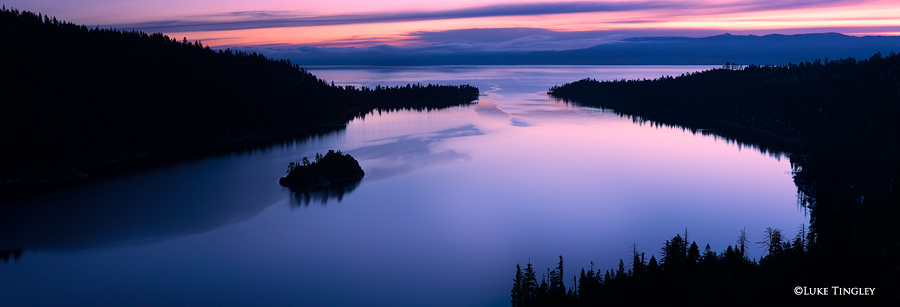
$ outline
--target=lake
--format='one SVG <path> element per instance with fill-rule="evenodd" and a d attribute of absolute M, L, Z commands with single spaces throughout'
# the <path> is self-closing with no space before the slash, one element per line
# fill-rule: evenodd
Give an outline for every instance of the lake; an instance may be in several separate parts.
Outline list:
<path fill-rule="evenodd" d="M 307 67 L 320 78 L 344 85 L 365 86 L 417 83 L 470 84 L 479 87 L 482 95 L 477 104 L 427 112 L 408 111 L 375 112 L 351 121 L 344 130 L 261 149 L 195 160 L 54 191 L 25 199 L 0 209 L 0 249 L 24 249 L 21 259 L 0 263 L 0 297 L 10 306 L 96 306 L 100 305 L 195 306 L 508 306 L 516 264 L 534 263 L 539 274 L 565 256 L 567 281 L 582 268 L 614 269 L 622 258 L 629 264 L 632 247 L 657 257 L 664 242 L 687 231 L 689 240 L 721 253 L 745 229 L 752 242 L 762 241 L 765 227 L 780 228 L 791 238 L 799 225 L 808 224 L 806 213 L 797 203 L 797 192 L 786 153 L 766 152 L 712 135 L 623 118 L 605 110 L 573 106 L 546 96 L 548 87 L 590 77 L 598 80 L 652 78 L 713 68 L 709 66 L 440 66 L 436 67 Z M 356 157 L 367 174 L 358 185 L 329 193 L 295 195 L 277 184 L 289 163 L 333 148 Z M 759 259 L 763 250 L 754 245 L 750 257 Z"/>

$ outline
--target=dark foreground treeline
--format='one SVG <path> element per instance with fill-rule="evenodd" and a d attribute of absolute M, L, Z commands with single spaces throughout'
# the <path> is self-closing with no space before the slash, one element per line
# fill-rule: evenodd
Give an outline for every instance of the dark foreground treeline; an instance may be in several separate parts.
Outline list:
<path fill-rule="evenodd" d="M 471 103 L 478 95 L 478 89 L 470 86 L 411 85 L 394 87 L 361 88 L 336 86 L 327 83 L 289 61 L 270 59 L 260 54 L 209 49 L 199 42 L 171 39 L 164 35 L 84 27 L 37 14 L 4 8 L 0 16 L 0 76 L 0 189 L 44 181 L 79 177 L 100 165 L 166 152 L 176 152 L 300 134 L 325 124 L 341 124 L 353 117 L 375 110 L 415 109 L 423 110 Z"/>
<path fill-rule="evenodd" d="M 763 240 L 755 243 L 756 247 L 763 248 L 766 255 L 758 262 L 746 256 L 754 245 L 743 230 L 735 246 L 729 246 L 721 253 L 714 252 L 708 244 L 701 250 L 696 242 L 689 243 L 679 234 L 663 244 L 660 260 L 633 249 L 630 262 L 620 260 L 617 269 L 594 271 L 593 262 L 587 272 L 583 267 L 579 273 L 565 275 L 562 255 L 556 268 L 542 273 L 535 272 L 530 262 L 523 270 L 518 264 L 511 292 L 511 302 L 513 307 L 536 306 L 647 306 L 659 304 L 678 306 L 697 305 L 701 306 L 746 305 L 761 303 L 816 301 L 809 299 L 811 288 L 828 288 L 836 285 L 808 278 L 803 263 L 808 260 L 809 234 L 802 225 L 793 239 L 786 238 L 780 229 L 766 229 Z M 799 296 L 795 292 L 797 286 L 807 286 Z M 868 288 L 877 288 L 881 285 L 869 284 Z"/>
<path fill-rule="evenodd" d="M 723 68 L 675 77 L 665 77 L 653 80 L 609 81 L 582 80 L 551 89 L 551 94 L 561 99 L 584 105 L 607 108 L 636 120 L 658 122 L 696 128 L 713 128 L 717 133 L 730 134 L 735 130 L 795 144 L 789 154 L 801 204 L 809 209 L 811 235 L 805 258 L 793 270 L 797 278 L 838 286 L 861 287 L 880 284 L 879 298 L 900 301 L 900 198 L 897 193 L 900 172 L 900 57 L 892 52 L 887 58 L 877 54 L 866 60 L 844 59 L 833 61 L 817 61 L 779 66 L 749 66 L 745 68 L 730 64 Z M 778 266 L 768 266 L 761 260 L 758 270 L 781 270 Z"/>

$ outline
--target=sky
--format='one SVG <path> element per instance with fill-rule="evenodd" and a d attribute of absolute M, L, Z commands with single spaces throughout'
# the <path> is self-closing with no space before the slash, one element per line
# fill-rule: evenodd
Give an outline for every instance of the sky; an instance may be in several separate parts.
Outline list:
<path fill-rule="evenodd" d="M 0 0 L 6 7 L 42 13 L 78 24 L 165 34 L 179 39 L 183 37 L 217 48 L 256 46 L 269 47 L 305 46 L 312 47 L 344 47 L 458 45 L 485 51 L 506 51 L 559 50 L 585 48 L 630 37 L 663 36 L 703 37 L 727 33 L 740 35 L 793 34 L 833 32 L 856 36 L 875 35 L 900 35 L 900 0 L 698 0 L 576 1 L 485 0 L 423 1 L 404 0 L 382 1 L 356 0 L 262 0 L 248 1 L 226 0 L 4 0 Z"/>

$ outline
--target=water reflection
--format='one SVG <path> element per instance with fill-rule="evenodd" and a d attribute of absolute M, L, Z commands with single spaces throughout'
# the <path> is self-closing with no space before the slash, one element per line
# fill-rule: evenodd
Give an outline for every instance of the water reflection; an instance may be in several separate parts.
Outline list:
<path fill-rule="evenodd" d="M 791 140 L 778 138 L 760 131 L 754 131 L 735 127 L 724 124 L 719 124 L 701 121 L 695 121 L 688 119 L 680 119 L 676 120 L 663 117 L 657 117 L 651 118 L 643 116 L 630 114 L 611 109 L 597 108 L 603 112 L 614 114 L 622 118 L 629 119 L 635 124 L 640 126 L 647 125 L 659 128 L 672 128 L 690 132 L 695 135 L 710 136 L 718 140 L 723 140 L 727 143 L 736 145 L 740 149 L 748 147 L 777 159 L 796 151 L 798 147 L 796 143 Z M 552 100 L 562 104 L 576 106 L 581 104 L 576 102 L 550 96 Z"/>
<path fill-rule="evenodd" d="M 512 126 L 521 127 L 527 127 L 532 125 L 529 123 L 519 118 L 513 117 L 510 118 Z"/>
<path fill-rule="evenodd" d="M 19 249 L 15 249 L 13 250 L 0 250 L 0 258 L 2 258 L 4 262 L 5 263 L 9 262 L 11 257 L 14 261 L 18 261 L 21 257 L 23 250 Z"/>
<path fill-rule="evenodd" d="M 487 90 L 496 82 L 503 91 L 472 106 L 428 113 L 411 111 L 375 113 L 347 125 L 347 129 L 300 143 L 286 143 L 269 150 L 199 161 L 118 181 L 41 197 L 15 210 L 0 208 L 0 250 L 63 251 L 28 255 L 14 264 L 0 266 L 0 274 L 14 287 L 0 287 L 0 296 L 11 305 L 34 305 L 34 298 L 25 292 L 47 294 L 44 305 L 108 305 L 109 289 L 124 300 L 147 298 L 146 306 L 214 304 L 218 306 L 258 305 L 385 306 L 509 306 L 510 265 L 532 256 L 539 269 L 562 253 L 574 269 L 593 261 L 605 268 L 614 266 L 632 243 L 651 248 L 688 226 L 697 242 L 709 242 L 717 251 L 734 242 L 734 232 L 743 227 L 756 234 L 767 226 L 788 229 L 804 221 L 793 205 L 795 198 L 786 163 L 674 129 L 649 129 L 600 110 L 558 104 L 535 94 L 555 83 L 583 79 L 586 69 L 548 79 L 546 74 L 510 72 L 533 79 L 503 77 L 501 81 L 457 73 L 433 77 L 472 78 L 443 84 L 474 83 Z M 357 158 L 367 174 L 360 184 L 316 194 L 294 195 L 277 184 L 289 161 L 336 148 Z M 427 283 L 409 283 L 423 272 L 442 277 Z M 70 254 L 68 249 L 102 249 Z M 514 119 L 531 127 L 514 127 Z M 365 80 L 357 84 L 385 83 Z"/>
<path fill-rule="evenodd" d="M 252 218 L 277 201 L 276 197 L 259 196 L 260 191 L 278 191 L 277 184 L 265 179 L 266 174 L 255 173 L 255 165 L 234 163 L 235 159 L 213 159 L 157 170 L 89 185 L 61 190 L 0 206 L 0 250 L 56 251 L 92 249 L 134 245 L 161 241 L 169 238 L 205 232 L 222 226 Z"/>
<path fill-rule="evenodd" d="M 486 99 L 484 99 L 475 107 L 475 111 L 479 114 L 489 116 L 509 116 L 509 114 L 502 110 L 494 103 Z"/>
<path fill-rule="evenodd" d="M 384 179 L 409 173 L 413 171 L 430 165 L 442 163 L 449 163 L 470 159 L 469 155 L 452 149 L 439 150 L 437 144 L 446 139 L 462 137 L 485 135 L 473 125 L 469 124 L 464 126 L 427 133 L 417 134 L 408 134 L 402 136 L 373 140 L 369 142 L 379 144 L 366 146 L 347 151 L 359 160 L 368 160 L 366 164 L 361 163 L 367 174 L 362 181 L 372 181 Z"/>
<path fill-rule="evenodd" d="M 341 202 L 346 194 L 350 193 L 360 185 L 361 181 L 356 181 L 351 183 L 335 186 L 334 186 L 313 192 L 290 192 L 292 196 L 290 199 L 292 207 L 303 207 L 308 206 L 312 203 L 319 203 L 323 206 L 327 205 L 329 200 L 336 200 L 337 202 Z"/>

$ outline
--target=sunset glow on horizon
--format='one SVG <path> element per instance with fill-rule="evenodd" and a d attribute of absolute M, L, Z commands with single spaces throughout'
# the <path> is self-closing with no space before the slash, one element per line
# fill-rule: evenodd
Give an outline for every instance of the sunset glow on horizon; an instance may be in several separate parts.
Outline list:
<path fill-rule="evenodd" d="M 536 44 L 529 47 L 548 50 L 590 46 L 616 39 L 639 36 L 679 36 L 698 37 L 725 33 L 754 35 L 835 32 L 854 36 L 877 35 L 895 35 L 900 33 L 900 2 L 880 0 L 846 1 L 775 1 L 771 0 L 739 1 L 575 1 L 556 2 L 519 0 L 472 1 L 466 0 L 431 3 L 403 0 L 377 3 L 356 0 L 306 1 L 263 0 L 254 2 L 234 1 L 210 1 L 140 0 L 127 2 L 108 0 L 12 0 L 4 3 L 5 7 L 38 12 L 78 24 L 165 34 L 177 38 L 186 37 L 189 41 L 199 40 L 212 47 L 267 46 L 362 47 L 380 45 L 406 46 L 477 42 L 481 40 L 547 40 L 547 44 Z M 487 38 L 482 30 L 527 29 L 543 31 L 544 35 L 524 33 L 519 37 Z M 575 39 L 547 39 L 557 36 L 579 36 Z"/>

